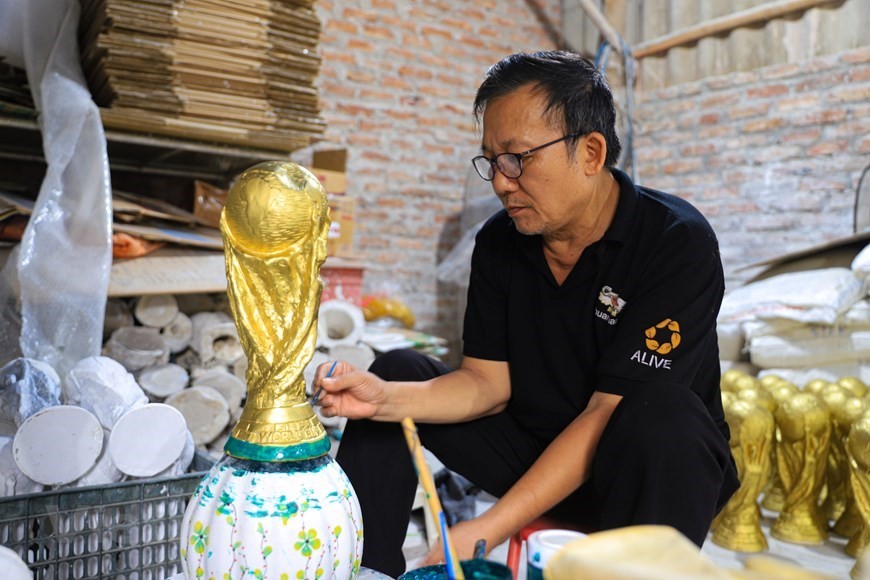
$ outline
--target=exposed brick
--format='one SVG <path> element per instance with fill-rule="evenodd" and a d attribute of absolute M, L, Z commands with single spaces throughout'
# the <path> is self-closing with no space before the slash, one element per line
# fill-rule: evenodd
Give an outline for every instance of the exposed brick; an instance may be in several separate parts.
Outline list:
<path fill-rule="evenodd" d="M 846 111 L 838 109 L 821 110 L 813 111 L 803 115 L 795 116 L 790 117 L 790 123 L 795 126 L 806 125 L 823 125 L 839 123 L 845 120 L 847 115 Z"/>
<path fill-rule="evenodd" d="M 812 127 L 812 128 L 793 130 L 788 130 L 783 133 L 780 139 L 781 143 L 801 143 L 805 144 L 815 142 L 821 135 L 821 129 L 817 127 Z"/>
<path fill-rule="evenodd" d="M 705 155 L 716 152 L 719 148 L 717 144 L 712 142 L 695 142 L 681 147 L 679 151 L 681 156 L 690 157 L 694 156 Z"/>
<path fill-rule="evenodd" d="M 683 159 L 681 160 L 663 164 L 662 168 L 665 174 L 683 174 L 698 170 L 701 166 L 701 161 L 696 159 Z"/>
<path fill-rule="evenodd" d="M 843 82 L 848 73 L 852 81 L 856 80 L 853 74 L 842 71 L 837 72 L 831 72 L 827 74 L 819 75 L 797 82 L 794 86 L 794 90 L 797 94 L 809 91 L 815 91 L 826 90 L 839 85 Z"/>
<path fill-rule="evenodd" d="M 789 87 L 784 84 L 772 84 L 749 89 L 746 94 L 748 99 L 760 99 L 778 96 L 789 93 Z"/>
<path fill-rule="evenodd" d="M 701 125 L 713 125 L 718 124 L 722 116 L 722 115 L 718 113 L 708 113 L 701 115 L 698 119 L 698 123 Z"/>
<path fill-rule="evenodd" d="M 795 110 L 810 109 L 818 107 L 821 101 L 821 96 L 814 94 L 797 97 L 778 99 L 775 105 L 775 111 L 779 113 L 783 113 Z"/>
<path fill-rule="evenodd" d="M 721 108 L 734 105 L 741 100 L 741 96 L 736 92 L 729 92 L 727 93 L 721 93 L 702 99 L 700 106 L 703 109 L 721 109 Z"/>
<path fill-rule="evenodd" d="M 432 70 L 430 69 L 412 65 L 405 65 L 400 67 L 398 71 L 401 76 L 406 77 L 411 77 L 423 79 L 431 79 L 434 75 Z"/>
<path fill-rule="evenodd" d="M 363 32 L 367 37 L 372 38 L 386 39 L 388 40 L 394 38 L 394 33 L 392 29 L 388 27 L 375 25 L 365 25 L 363 28 Z"/>
<path fill-rule="evenodd" d="M 847 52 L 842 55 L 843 62 L 850 64 L 855 64 L 859 63 L 870 62 L 870 47 L 863 47 L 856 50 Z"/>
<path fill-rule="evenodd" d="M 728 110 L 728 117 L 732 120 L 736 120 L 759 116 L 766 115 L 770 108 L 770 103 L 755 103 L 750 105 L 739 105 L 732 107 Z"/>
<path fill-rule="evenodd" d="M 797 75 L 801 72 L 801 67 L 796 64 L 785 64 L 783 65 L 778 65 L 764 68 L 759 71 L 759 73 L 762 79 L 768 79 L 768 80 L 785 78 Z"/>
<path fill-rule="evenodd" d="M 844 140 L 839 141 L 822 143 L 812 146 L 807 149 L 807 154 L 815 156 L 816 155 L 829 155 L 842 152 L 848 149 L 849 142 Z"/>
<path fill-rule="evenodd" d="M 853 86 L 838 87 L 831 90 L 826 94 L 827 99 L 832 102 L 848 102 L 865 101 L 870 100 L 870 83 L 864 85 L 852 87 Z"/>
<path fill-rule="evenodd" d="M 787 123 L 781 118 L 766 118 L 758 120 L 749 121 L 744 124 L 742 129 L 744 132 L 769 131 L 781 127 Z"/>

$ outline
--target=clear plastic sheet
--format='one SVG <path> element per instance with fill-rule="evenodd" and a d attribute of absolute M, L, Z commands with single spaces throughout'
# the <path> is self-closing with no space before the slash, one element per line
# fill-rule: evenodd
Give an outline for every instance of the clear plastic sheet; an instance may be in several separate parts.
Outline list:
<path fill-rule="evenodd" d="M 0 368 L 0 421 L 20 427 L 27 418 L 44 408 L 60 405 L 61 387 L 59 378 L 53 369 L 43 363 L 23 358 L 16 358 Z"/>
<path fill-rule="evenodd" d="M 33 212 L 21 243 L 11 254 L 0 277 L 0 364 L 20 354 L 51 364 L 62 376 L 80 359 L 99 354 L 111 263 L 111 190 L 105 138 L 99 112 L 90 95 L 80 65 L 77 36 L 80 7 L 76 0 L 0 0 L 0 52 L 11 64 L 25 68 L 39 114 L 47 169 Z"/>

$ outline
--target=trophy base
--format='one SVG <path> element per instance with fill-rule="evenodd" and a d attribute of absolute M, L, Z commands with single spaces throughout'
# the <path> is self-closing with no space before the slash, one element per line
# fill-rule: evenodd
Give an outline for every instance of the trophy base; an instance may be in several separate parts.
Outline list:
<path fill-rule="evenodd" d="M 241 440 L 231 436 L 225 445 L 224 450 L 226 454 L 239 459 L 245 459 L 257 461 L 275 462 L 298 461 L 320 457 L 327 454 L 331 447 L 329 439 L 324 433 L 323 437 L 313 441 L 284 446 L 256 444 Z"/>

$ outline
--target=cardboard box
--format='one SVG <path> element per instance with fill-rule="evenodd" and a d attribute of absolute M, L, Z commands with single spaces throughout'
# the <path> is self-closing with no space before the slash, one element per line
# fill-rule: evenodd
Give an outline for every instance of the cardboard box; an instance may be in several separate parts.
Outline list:
<path fill-rule="evenodd" d="M 333 151 L 318 151 L 313 153 L 312 158 L 312 166 L 311 170 L 322 184 L 327 194 L 335 196 L 345 195 L 347 190 L 346 171 L 347 150 L 335 150 Z"/>
<path fill-rule="evenodd" d="M 331 221 L 327 242 L 327 256 L 346 257 L 353 256 L 354 223 L 355 219 L 355 200 L 346 196 L 329 196 L 330 215 Z"/>
<path fill-rule="evenodd" d="M 328 256 L 343 257 L 353 256 L 354 244 L 355 200 L 346 195 L 346 171 L 347 150 L 334 150 L 332 151 L 318 151 L 313 154 L 311 170 L 321 183 L 327 193 L 330 209 L 331 224 L 328 236 L 327 247 Z"/>

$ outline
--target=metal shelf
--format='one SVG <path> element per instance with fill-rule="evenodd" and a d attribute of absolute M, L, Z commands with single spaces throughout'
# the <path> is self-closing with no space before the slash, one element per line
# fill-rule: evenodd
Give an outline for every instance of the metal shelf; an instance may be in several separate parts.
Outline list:
<path fill-rule="evenodd" d="M 287 160 L 290 156 L 285 152 L 185 140 L 144 133 L 129 132 L 106 127 L 107 151 L 111 170 L 171 177 L 214 180 L 226 182 L 245 169 L 258 162 L 270 160 Z M 43 165 L 42 136 L 37 120 L 0 116 L 0 160 L 16 161 Z"/>

